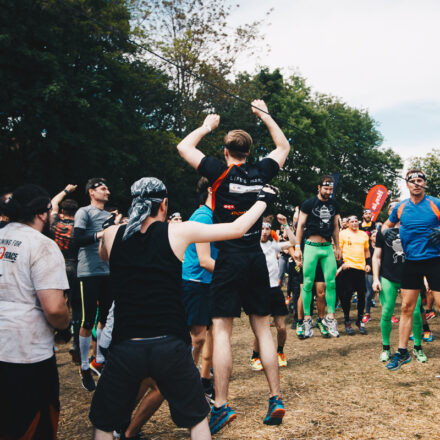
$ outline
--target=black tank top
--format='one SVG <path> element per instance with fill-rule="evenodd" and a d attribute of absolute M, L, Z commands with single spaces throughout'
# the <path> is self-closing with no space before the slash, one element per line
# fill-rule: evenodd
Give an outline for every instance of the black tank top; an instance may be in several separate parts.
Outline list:
<path fill-rule="evenodd" d="M 166 335 L 175 335 L 190 345 L 191 341 L 186 321 L 181 292 L 182 278 L 182 265 L 171 249 L 168 236 L 168 223 L 156 221 L 147 229 L 145 234 L 137 232 L 123 242 L 122 239 L 126 226 L 121 226 L 116 235 L 110 255 L 110 284 L 111 292 L 115 301 L 114 324 L 112 342 L 115 343 L 134 338 L 147 338 Z"/>

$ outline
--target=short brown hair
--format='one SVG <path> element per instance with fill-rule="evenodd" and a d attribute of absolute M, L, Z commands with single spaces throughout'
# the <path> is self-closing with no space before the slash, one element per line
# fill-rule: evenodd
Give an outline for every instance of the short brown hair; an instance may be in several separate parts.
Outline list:
<path fill-rule="evenodd" d="M 248 133 L 243 130 L 232 130 L 226 134 L 224 140 L 226 148 L 228 149 L 232 157 L 239 159 L 244 159 L 248 156 L 253 142 L 252 137 Z"/>

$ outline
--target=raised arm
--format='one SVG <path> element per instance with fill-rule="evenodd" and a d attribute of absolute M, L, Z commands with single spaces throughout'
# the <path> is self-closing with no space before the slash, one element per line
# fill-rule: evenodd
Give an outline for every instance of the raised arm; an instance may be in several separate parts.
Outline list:
<path fill-rule="evenodd" d="M 203 243 L 236 239 L 242 237 L 261 216 L 264 212 L 267 206 L 276 197 L 276 193 L 270 186 L 266 185 L 259 193 L 256 203 L 244 214 L 231 223 L 224 223 L 209 225 L 191 221 L 180 223 L 171 223 L 169 226 L 169 239 L 171 247 L 174 253 L 179 259 L 183 259 L 184 253 L 187 247 L 191 243 Z"/>
<path fill-rule="evenodd" d="M 52 206 L 52 213 L 54 214 L 58 214 L 59 212 L 59 205 L 66 195 L 67 195 L 75 191 L 77 187 L 77 185 L 68 184 L 65 188 L 65 189 L 52 198 L 51 202 Z"/>
<path fill-rule="evenodd" d="M 280 214 L 277 214 L 277 219 L 280 224 L 284 226 L 284 230 L 286 231 L 289 241 L 287 242 L 282 243 L 282 249 L 286 249 L 296 245 L 296 240 L 295 236 L 293 232 L 288 224 L 287 219 L 284 215 Z"/>
<path fill-rule="evenodd" d="M 213 130 L 218 127 L 220 120 L 220 116 L 215 114 L 210 114 L 205 119 L 202 126 L 193 131 L 184 138 L 177 146 L 180 155 L 189 165 L 196 169 L 199 167 L 201 161 L 205 155 L 197 148 L 198 143 L 200 142 L 202 138 Z"/>
<path fill-rule="evenodd" d="M 267 157 L 268 157 L 274 160 L 279 164 L 280 168 L 282 168 L 286 160 L 290 150 L 290 145 L 287 139 L 282 131 L 278 125 L 268 113 L 268 109 L 267 106 L 263 100 L 254 100 L 252 103 L 253 107 L 252 108 L 253 113 L 260 118 L 267 127 L 274 143 L 276 147 Z"/>

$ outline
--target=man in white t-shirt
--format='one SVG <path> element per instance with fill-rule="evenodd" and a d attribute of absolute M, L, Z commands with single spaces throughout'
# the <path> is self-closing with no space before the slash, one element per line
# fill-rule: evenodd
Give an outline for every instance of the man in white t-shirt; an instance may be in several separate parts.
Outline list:
<path fill-rule="evenodd" d="M 287 367 L 287 361 L 283 350 L 286 339 L 286 327 L 285 320 L 288 313 L 284 295 L 279 285 L 279 271 L 278 256 L 280 252 L 294 246 L 296 242 L 295 237 L 288 224 L 285 216 L 278 214 L 277 219 L 287 233 L 289 241 L 285 242 L 279 242 L 272 240 L 271 233 L 271 224 L 266 221 L 263 222 L 260 243 L 262 249 L 265 256 L 269 274 L 270 284 L 270 302 L 271 314 L 274 319 L 274 323 L 277 330 L 277 355 L 279 367 Z M 256 339 L 254 339 L 254 346 L 250 364 L 253 370 L 258 371 L 262 370 L 263 366 L 260 359 L 259 348 Z"/>
<path fill-rule="evenodd" d="M 60 407 L 59 402 L 59 383 L 54 350 L 54 330 L 57 342 L 67 342 L 70 336 L 69 327 L 69 316 L 63 291 L 69 288 L 65 268 L 64 258 L 56 243 L 42 233 L 50 233 L 50 215 L 51 205 L 48 193 L 42 188 L 36 185 L 23 185 L 15 190 L 11 196 L 3 202 L 0 208 L 9 218 L 10 222 L 0 230 L 0 376 L 2 380 L 2 400 L 5 404 L 0 414 L 0 438 L 27 438 L 56 439 Z"/>

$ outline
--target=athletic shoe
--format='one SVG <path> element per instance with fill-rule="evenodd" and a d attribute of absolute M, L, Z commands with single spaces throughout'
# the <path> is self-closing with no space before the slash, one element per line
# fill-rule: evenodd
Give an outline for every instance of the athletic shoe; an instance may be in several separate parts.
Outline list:
<path fill-rule="evenodd" d="M 380 356 L 380 360 L 381 362 L 385 362 L 389 361 L 389 360 L 391 356 L 391 350 L 383 350 Z"/>
<path fill-rule="evenodd" d="M 301 324 L 297 322 L 296 327 L 296 334 L 299 339 L 304 339 L 305 337 L 304 321 L 302 324 Z"/>
<path fill-rule="evenodd" d="M 358 300 L 357 298 L 357 294 L 354 294 L 353 297 L 353 301 L 352 299 L 353 304 L 357 304 Z"/>
<path fill-rule="evenodd" d="M 89 366 L 92 371 L 99 377 L 100 377 L 105 364 L 103 363 L 97 363 L 95 358 L 94 360 L 93 358 L 92 362 L 90 362 Z"/>
<path fill-rule="evenodd" d="M 208 403 L 208 404 L 213 405 L 215 400 L 215 394 L 214 385 L 211 381 L 209 385 L 210 386 L 204 387 L 204 391 L 205 397 Z"/>
<path fill-rule="evenodd" d="M 325 317 L 322 321 L 322 322 L 327 329 L 329 334 L 333 337 L 339 337 L 339 334 L 337 326 L 337 320 L 334 318 Z"/>
<path fill-rule="evenodd" d="M 348 336 L 349 334 L 350 336 L 355 334 L 355 332 L 353 328 L 352 327 L 350 322 L 346 322 L 345 325 L 345 330 Z"/>
<path fill-rule="evenodd" d="M 376 307 L 376 301 L 375 300 L 371 300 L 371 307 Z"/>
<path fill-rule="evenodd" d="M 90 392 L 95 390 L 96 389 L 96 385 L 91 373 L 90 369 L 84 370 L 80 369 L 81 378 L 82 380 L 82 384 L 83 388 Z"/>
<path fill-rule="evenodd" d="M 365 335 L 367 334 L 367 329 L 366 331 L 365 324 L 361 321 L 357 321 L 356 324 L 357 328 L 358 327 L 360 334 Z"/>
<path fill-rule="evenodd" d="M 414 336 L 412 332 L 410 336 L 409 335 L 409 340 L 414 341 Z"/>
<path fill-rule="evenodd" d="M 285 414 L 284 404 L 279 396 L 275 396 L 269 399 L 269 406 L 267 414 L 264 419 L 263 423 L 267 425 L 280 425 Z"/>
<path fill-rule="evenodd" d="M 255 371 L 259 371 L 263 370 L 263 367 L 260 358 L 251 358 L 250 360 L 250 364 L 251 368 Z"/>
<path fill-rule="evenodd" d="M 396 352 L 393 356 L 391 360 L 386 366 L 387 369 L 391 371 L 395 371 L 399 369 L 403 365 L 407 363 L 411 362 L 412 358 L 408 352 L 404 355 L 401 355 L 400 352 Z"/>
<path fill-rule="evenodd" d="M 285 367 L 287 366 L 287 362 L 286 357 L 284 353 L 277 353 L 278 362 L 278 366 L 281 367 Z"/>
<path fill-rule="evenodd" d="M 423 341 L 426 342 L 432 342 L 433 340 L 433 335 L 431 331 L 427 331 L 423 332 Z"/>
<path fill-rule="evenodd" d="M 80 353 L 79 349 L 72 347 L 69 351 L 70 356 L 71 354 L 72 361 L 74 364 L 79 365 L 81 364 Z"/>
<path fill-rule="evenodd" d="M 313 322 L 311 318 L 308 319 L 303 321 L 304 325 L 304 336 L 307 338 L 309 338 L 313 336 Z"/>
<path fill-rule="evenodd" d="M 228 404 L 224 404 L 219 408 L 212 407 L 210 420 L 209 421 L 209 425 L 211 434 L 215 434 L 221 429 L 237 417 L 236 413 L 230 408 Z"/>
<path fill-rule="evenodd" d="M 321 334 L 324 338 L 328 338 L 330 337 L 329 332 L 325 326 L 322 321 L 317 321 L 317 326 Z"/>
<path fill-rule="evenodd" d="M 435 311 L 429 311 L 431 312 L 427 312 L 425 316 L 426 316 L 426 320 L 429 320 L 435 318 L 436 316 L 434 312 Z"/>
<path fill-rule="evenodd" d="M 366 324 L 367 323 L 371 321 L 371 317 L 370 314 L 366 313 L 362 319 L 362 323 Z"/>
<path fill-rule="evenodd" d="M 392 315 L 391 320 L 391 322 L 395 324 L 399 323 L 399 319 L 396 317 L 394 316 L 396 315 Z"/>
<path fill-rule="evenodd" d="M 428 359 L 426 355 L 423 351 L 422 349 L 413 349 L 413 353 L 415 356 L 417 361 L 421 363 L 423 363 L 427 362 Z"/>

